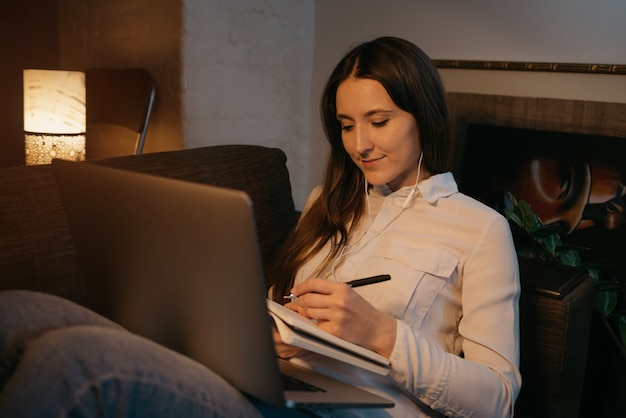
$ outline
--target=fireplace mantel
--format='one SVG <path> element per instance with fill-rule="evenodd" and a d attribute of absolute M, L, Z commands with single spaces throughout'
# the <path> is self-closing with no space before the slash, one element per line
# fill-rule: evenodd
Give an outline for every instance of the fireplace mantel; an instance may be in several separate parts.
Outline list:
<path fill-rule="evenodd" d="M 452 137 L 452 145 L 460 151 L 453 153 L 451 164 L 455 173 L 460 173 L 465 146 L 465 136 L 469 124 L 480 124 L 572 133 L 591 134 L 626 138 L 626 103 L 613 103 L 563 99 L 507 96 L 451 92 L 447 95 L 450 114 Z"/>

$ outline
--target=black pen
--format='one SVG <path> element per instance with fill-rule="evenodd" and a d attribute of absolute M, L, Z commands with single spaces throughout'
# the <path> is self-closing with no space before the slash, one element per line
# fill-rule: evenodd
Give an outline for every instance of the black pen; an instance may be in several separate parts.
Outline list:
<path fill-rule="evenodd" d="M 390 280 L 391 276 L 388 274 L 381 274 L 383 275 L 378 275 L 360 279 L 353 280 L 345 283 L 353 288 L 381 282 Z M 296 296 L 292 294 L 284 296 L 284 298 L 292 300 L 296 298 Z"/>
<path fill-rule="evenodd" d="M 389 280 L 391 279 L 390 275 L 386 274 L 383 274 L 365 278 L 353 280 L 345 283 L 347 284 L 351 287 L 357 287 L 366 285 L 373 284 Z"/>

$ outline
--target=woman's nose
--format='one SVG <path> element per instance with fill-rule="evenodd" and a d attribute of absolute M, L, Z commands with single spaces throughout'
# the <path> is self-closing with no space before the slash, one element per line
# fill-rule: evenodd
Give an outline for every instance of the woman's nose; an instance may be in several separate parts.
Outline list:
<path fill-rule="evenodd" d="M 373 148 L 373 144 L 369 135 L 366 129 L 361 128 L 357 128 L 355 134 L 355 151 L 361 155 L 365 155 L 369 153 Z"/>

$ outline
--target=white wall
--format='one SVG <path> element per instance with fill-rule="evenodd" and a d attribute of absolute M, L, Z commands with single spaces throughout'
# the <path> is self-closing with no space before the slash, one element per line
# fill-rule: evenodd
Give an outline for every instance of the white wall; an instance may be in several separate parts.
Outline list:
<path fill-rule="evenodd" d="M 316 0 L 315 46 L 312 84 L 311 175 L 310 189 L 321 180 L 324 159 L 327 151 L 318 111 L 320 93 L 327 76 L 336 62 L 352 43 L 383 35 L 392 35 L 406 38 L 416 43 L 434 59 L 487 60 L 545 62 L 566 62 L 626 64 L 626 26 L 623 22 L 626 11 L 626 2 L 622 0 L 598 0 L 593 2 L 584 0 L 529 0 L 516 2 L 499 0 L 440 0 L 436 1 L 416 0 Z M 467 70 L 441 70 L 444 83 L 449 91 L 541 97 L 549 97 L 618 102 L 626 102 L 626 75 L 589 75 Z"/>
<path fill-rule="evenodd" d="M 186 148 L 217 144 L 245 143 L 277 147 L 286 152 L 295 202 L 299 207 L 306 198 L 308 179 L 310 120 L 309 103 L 313 49 L 314 0 L 248 0 L 244 1 L 220 0 L 186 0 L 183 9 L 183 61 L 182 70 L 183 128 Z"/>

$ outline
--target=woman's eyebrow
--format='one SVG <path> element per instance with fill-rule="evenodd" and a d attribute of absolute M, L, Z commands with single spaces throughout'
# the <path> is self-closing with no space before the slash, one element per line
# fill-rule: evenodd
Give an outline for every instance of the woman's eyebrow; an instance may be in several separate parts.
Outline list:
<path fill-rule="evenodd" d="M 373 116 L 379 114 L 388 114 L 393 112 L 393 110 L 381 109 L 373 109 L 367 112 L 366 112 L 364 116 L 367 117 Z M 355 119 L 350 116 L 345 114 L 339 113 L 337 113 L 336 118 L 339 120 L 347 119 L 349 120 L 353 120 Z"/>

